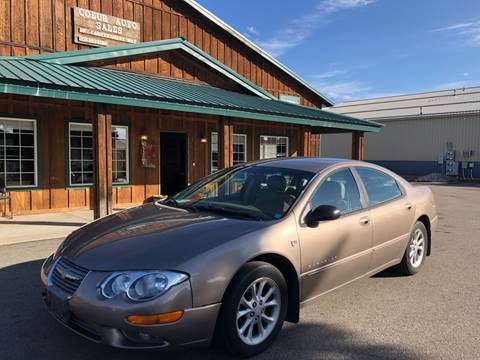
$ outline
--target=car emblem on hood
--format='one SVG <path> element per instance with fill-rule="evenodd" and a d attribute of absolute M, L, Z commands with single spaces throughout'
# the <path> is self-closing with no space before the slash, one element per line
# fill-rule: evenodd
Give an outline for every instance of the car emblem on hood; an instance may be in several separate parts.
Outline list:
<path fill-rule="evenodd" d="M 68 272 L 60 267 L 57 266 L 56 270 L 57 272 L 63 280 L 66 280 L 79 281 L 82 279 Z"/>

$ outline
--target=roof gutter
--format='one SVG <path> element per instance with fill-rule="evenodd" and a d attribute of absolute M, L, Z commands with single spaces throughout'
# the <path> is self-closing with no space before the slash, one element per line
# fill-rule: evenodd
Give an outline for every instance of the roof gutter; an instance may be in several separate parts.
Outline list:
<path fill-rule="evenodd" d="M 183 104 L 158 100 L 143 99 L 132 97 L 125 97 L 114 95 L 109 95 L 71 90 L 66 90 L 16 84 L 2 83 L 0 86 L 0 93 L 12 94 L 51 98 L 65 100 L 83 101 L 90 102 L 130 106 L 196 113 L 248 119 L 255 120 L 304 125 L 315 127 L 334 128 L 356 131 L 379 132 L 381 127 L 317 120 L 313 120 L 296 117 L 275 115 L 238 110 L 204 106 L 193 104 Z"/>

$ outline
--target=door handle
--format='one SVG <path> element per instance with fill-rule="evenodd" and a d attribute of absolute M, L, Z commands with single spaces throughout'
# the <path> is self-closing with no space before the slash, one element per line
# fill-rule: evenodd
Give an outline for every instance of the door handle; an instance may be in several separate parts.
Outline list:
<path fill-rule="evenodd" d="M 405 206 L 405 207 L 407 210 L 411 210 L 413 206 L 412 205 L 411 203 L 407 203 Z"/>
<path fill-rule="evenodd" d="M 371 220 L 367 217 L 360 219 L 359 221 L 361 225 L 368 225 L 370 221 Z"/>

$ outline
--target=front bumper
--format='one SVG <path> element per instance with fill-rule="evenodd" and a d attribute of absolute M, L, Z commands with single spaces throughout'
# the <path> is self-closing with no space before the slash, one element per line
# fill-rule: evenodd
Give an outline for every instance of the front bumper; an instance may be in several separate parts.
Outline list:
<path fill-rule="evenodd" d="M 77 290 L 71 296 L 61 289 L 50 283 L 45 275 L 49 270 L 48 260 L 42 269 L 42 278 L 45 288 L 43 294 L 44 302 L 52 316 L 62 324 L 78 334 L 92 341 L 120 348 L 133 349 L 160 349 L 194 345 L 205 345 L 209 344 L 213 336 L 216 321 L 221 303 L 193 308 L 190 283 L 186 281 L 172 288 L 165 294 L 154 300 L 142 303 L 131 302 L 126 299 L 103 299 L 97 291 L 99 282 L 105 277 L 106 273 L 96 272 L 91 272 L 86 276 Z M 158 325 L 132 325 L 126 321 L 127 315 L 145 315 L 169 312 L 184 309 L 184 314 L 181 319 L 173 323 Z"/>

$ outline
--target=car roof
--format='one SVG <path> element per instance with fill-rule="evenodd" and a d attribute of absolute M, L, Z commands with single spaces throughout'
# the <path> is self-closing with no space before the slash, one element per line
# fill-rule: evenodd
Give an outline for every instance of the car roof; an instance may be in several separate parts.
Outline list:
<path fill-rule="evenodd" d="M 317 173 L 322 171 L 334 165 L 346 164 L 344 165 L 365 165 L 365 163 L 361 161 L 352 160 L 348 159 L 332 158 L 308 157 L 291 157 L 293 158 L 272 159 L 262 160 L 248 163 L 248 165 L 260 166 L 264 166 L 284 168 L 306 171 Z"/>

